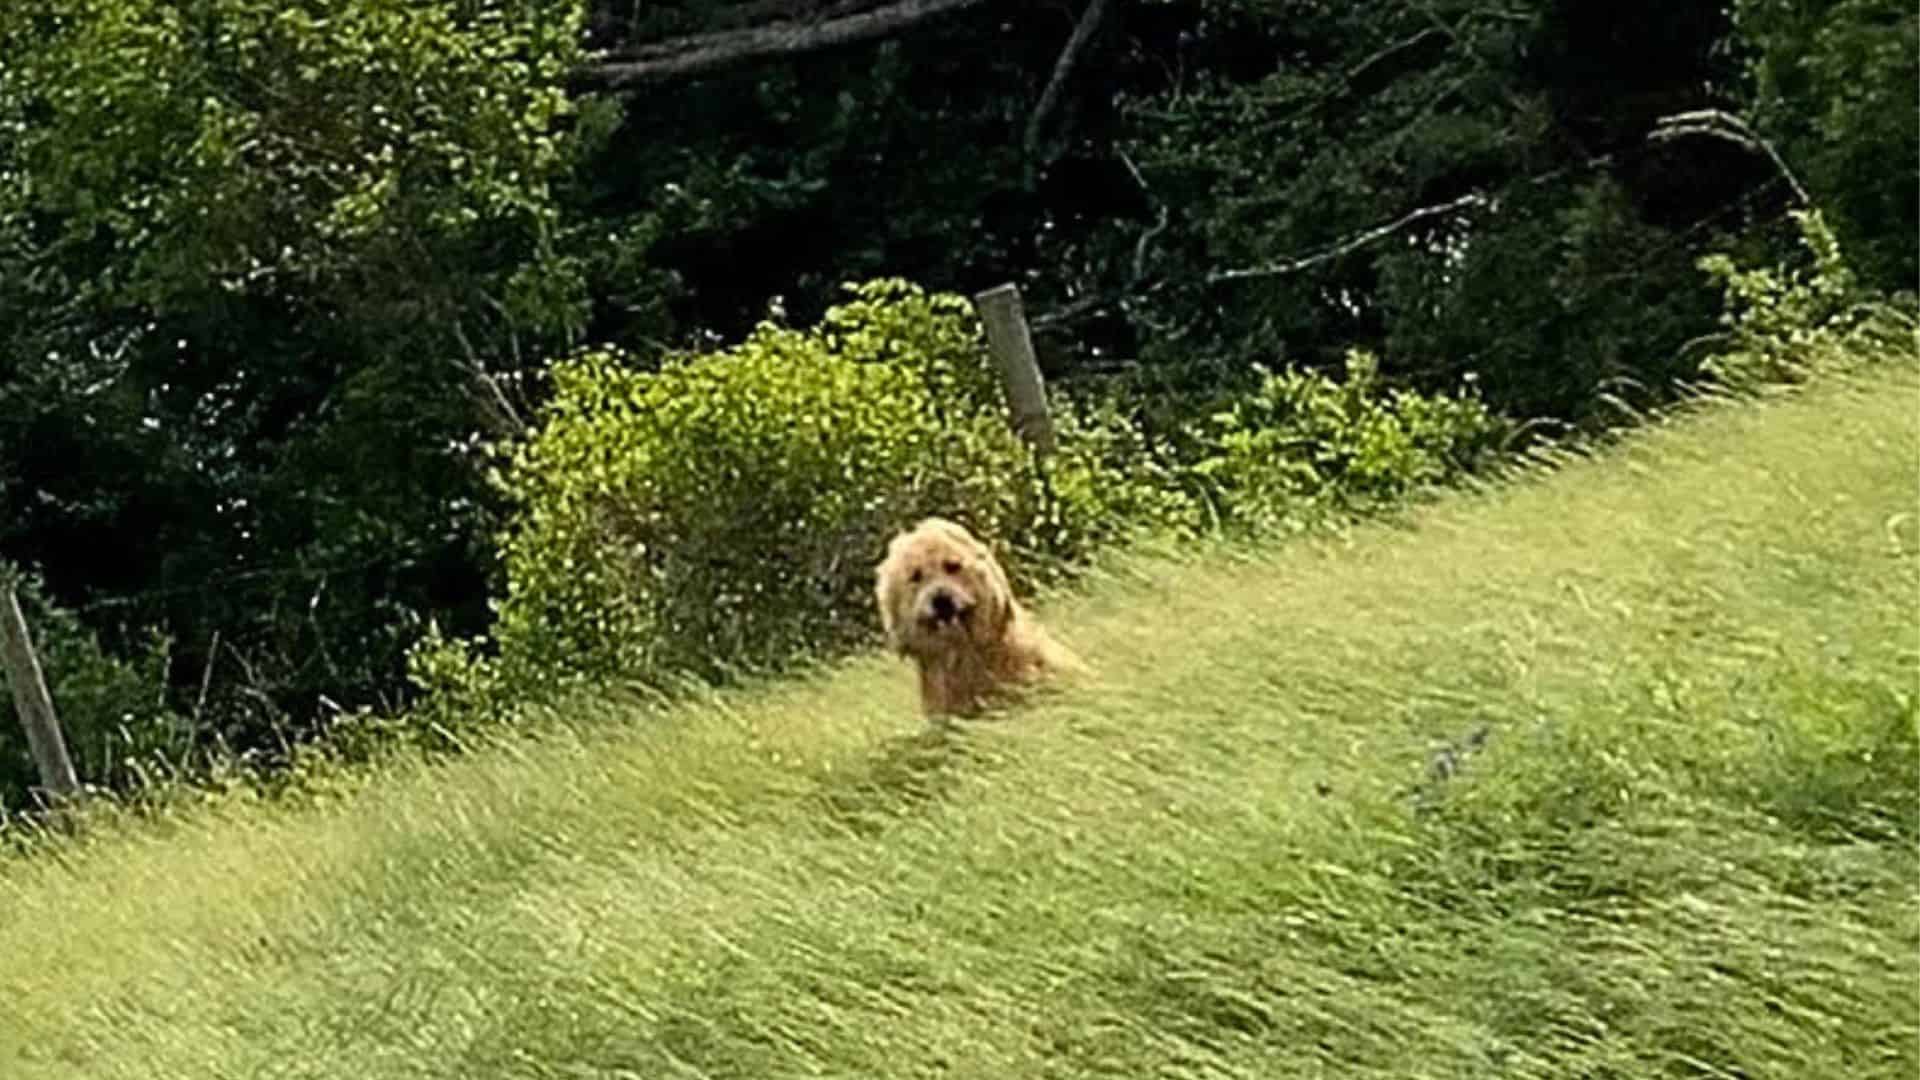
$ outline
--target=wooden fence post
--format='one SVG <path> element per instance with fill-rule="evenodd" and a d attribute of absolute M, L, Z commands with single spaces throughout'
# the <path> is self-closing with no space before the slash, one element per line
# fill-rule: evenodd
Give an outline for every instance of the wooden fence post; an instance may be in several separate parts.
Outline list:
<path fill-rule="evenodd" d="M 80 794 L 80 786 L 63 737 L 40 664 L 34 651 L 17 595 L 15 578 L 9 573 L 0 576 L 0 655 L 43 787 L 59 803 Z"/>
<path fill-rule="evenodd" d="M 983 323 L 990 347 L 1002 371 L 1014 430 L 1033 447 L 1037 455 L 1049 454 L 1055 447 L 1055 433 L 1047 407 L 1043 379 L 1038 367 L 1018 288 L 1010 283 L 981 292 L 973 299 Z"/>

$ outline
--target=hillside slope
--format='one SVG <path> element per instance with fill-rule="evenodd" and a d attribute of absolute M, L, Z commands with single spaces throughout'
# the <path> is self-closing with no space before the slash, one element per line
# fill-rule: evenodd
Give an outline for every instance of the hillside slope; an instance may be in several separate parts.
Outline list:
<path fill-rule="evenodd" d="M 0 864 L 0 1077 L 569 1077 L 1913 1076 L 1920 940 L 1915 782 L 1920 580 L 1920 385 L 1904 374 L 1755 406 L 1714 408 L 1539 479 L 1445 502 L 1333 541 L 1136 562 L 1047 614 L 1102 670 L 1101 680 L 944 739 L 921 735 L 906 670 L 875 656 L 813 678 L 711 697 L 632 725 L 610 704 L 555 733 L 432 767 L 394 767 L 361 796 L 317 809 L 235 805 L 50 858 Z"/>

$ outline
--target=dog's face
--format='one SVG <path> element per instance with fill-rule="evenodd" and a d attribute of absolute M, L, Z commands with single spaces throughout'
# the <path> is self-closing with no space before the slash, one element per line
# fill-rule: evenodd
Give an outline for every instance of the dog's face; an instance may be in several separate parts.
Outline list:
<path fill-rule="evenodd" d="M 1012 614 L 1013 601 L 1005 574 L 988 549 L 958 524 L 933 517 L 894 538 L 876 572 L 876 595 L 881 619 L 891 645 L 904 654 L 930 655 L 968 640 L 985 644 L 1003 635 Z"/>

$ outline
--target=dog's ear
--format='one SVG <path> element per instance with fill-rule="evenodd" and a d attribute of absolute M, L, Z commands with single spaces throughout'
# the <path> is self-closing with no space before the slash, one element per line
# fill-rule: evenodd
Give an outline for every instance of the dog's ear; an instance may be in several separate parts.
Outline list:
<path fill-rule="evenodd" d="M 997 640 L 1004 636 L 1014 617 L 1017 607 L 1008 576 L 992 552 L 984 543 L 974 540 L 973 545 L 981 576 L 986 585 L 987 596 L 980 598 L 986 617 L 980 621 L 978 632 L 983 640 Z"/>
<path fill-rule="evenodd" d="M 894 550 L 890 547 L 889 552 L 876 567 L 875 597 L 882 628 L 890 648 L 904 654 L 905 644 L 900 632 L 898 612 L 901 587 L 901 576 L 895 569 Z"/>

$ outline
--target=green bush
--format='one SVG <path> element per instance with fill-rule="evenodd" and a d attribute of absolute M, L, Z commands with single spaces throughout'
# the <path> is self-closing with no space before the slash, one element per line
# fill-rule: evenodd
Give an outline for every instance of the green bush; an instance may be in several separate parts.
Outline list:
<path fill-rule="evenodd" d="M 1811 259 L 1807 266 L 1742 268 L 1726 255 L 1706 256 L 1698 264 L 1724 291 L 1723 333 L 1710 340 L 1714 348 L 1700 370 L 1721 386 L 1738 391 L 1750 391 L 1771 385 L 1799 383 L 1817 372 L 1850 367 L 1861 360 L 1892 352 L 1911 357 L 1915 351 L 1913 318 L 1860 287 L 1833 232 L 1818 209 L 1792 214 Z"/>
<path fill-rule="evenodd" d="M 501 542 L 507 589 L 497 604 L 492 650 L 432 634 L 413 654 L 413 679 L 454 712 L 485 708 L 497 690 L 540 693 L 577 678 L 660 681 L 686 675 L 713 678 L 846 647 L 872 634 L 871 573 L 890 532 L 929 512 L 955 517 L 1004 544 L 1015 574 L 1072 563 L 1138 525 L 1180 520 L 1187 502 L 1160 487 L 1137 434 L 1113 411 L 1062 407 L 1060 450 L 1041 467 L 1008 427 L 997 381 L 969 306 L 959 296 L 929 295 L 899 280 L 864 284 L 811 330 L 763 324 L 742 344 L 719 353 L 675 356 L 651 372 L 613 350 L 591 350 L 552 368 L 553 394 L 535 433 L 514 448 L 498 478 L 516 508 Z"/>
<path fill-rule="evenodd" d="M 1144 534 L 1198 535 L 1206 519 L 1200 503 L 1188 489 L 1172 451 L 1143 432 L 1134 412 L 1117 399 L 1081 398 L 1056 391 L 1049 402 L 1059 446 L 1036 483 L 1021 488 L 1016 518 L 1024 525 L 1011 543 L 1012 564 L 1039 578 L 1069 577 L 1087 555 Z"/>
<path fill-rule="evenodd" d="M 1301 523 L 1331 510 L 1354 510 L 1398 498 L 1417 488 L 1443 482 L 1480 465 L 1497 453 L 1510 429 L 1475 396 L 1425 396 L 1401 390 L 1384 391 L 1378 384 L 1376 359 L 1364 350 L 1351 350 L 1345 381 L 1306 371 L 1263 372 L 1261 385 L 1212 417 L 1204 455 L 1188 469 L 1209 496 L 1221 519 L 1245 528 L 1269 529 Z"/>
<path fill-rule="evenodd" d="M 135 786 L 150 772 L 170 770 L 179 763 L 190 746 L 191 730 L 185 719 L 171 710 L 166 701 L 168 642 L 155 637 L 124 659 L 109 654 L 71 611 L 54 604 L 34 577 L 21 575 L 17 591 L 75 769 L 82 782 L 90 786 L 123 789 Z M 0 686 L 7 695 L 8 722 L 0 723 L 0 806 L 26 804 L 28 790 L 41 782 L 21 728 L 12 718 L 11 688 L 0 672 Z M 0 564 L 0 580 L 14 571 Z"/>
<path fill-rule="evenodd" d="M 534 432 L 507 453 L 497 479 L 515 507 L 500 543 L 506 579 L 490 641 L 462 641 L 431 632 L 412 653 L 411 676 L 428 694 L 414 715 L 417 727 L 439 731 L 584 682 L 666 686 L 681 678 L 715 679 L 847 649 L 874 636 L 870 576 L 889 533 L 931 512 L 957 518 L 995 541 L 1018 582 L 1064 577 L 1096 551 L 1144 531 L 1191 534 L 1222 519 L 1263 530 L 1336 508 L 1358 508 L 1452 476 L 1492 451 L 1505 429 L 1478 400 L 1381 391 L 1370 355 L 1354 352 L 1345 382 L 1293 371 L 1270 376 L 1214 418 L 1178 462 L 1144 435 L 1119 400 L 1053 395 L 1058 449 L 1041 462 L 1009 431 L 1001 391 L 969 305 L 958 296 L 930 295 L 900 280 L 862 284 L 810 330 L 764 323 L 742 344 L 716 353 L 672 356 L 654 371 L 613 350 L 593 349 L 552 367 L 553 394 Z"/>

